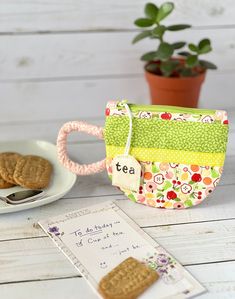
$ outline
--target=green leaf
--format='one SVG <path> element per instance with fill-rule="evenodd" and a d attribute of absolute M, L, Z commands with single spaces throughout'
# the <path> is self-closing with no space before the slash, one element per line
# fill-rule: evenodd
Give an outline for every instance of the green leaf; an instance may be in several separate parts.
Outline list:
<path fill-rule="evenodd" d="M 132 193 L 131 192 L 128 196 L 128 197 L 131 201 L 136 202 L 136 199 Z"/>
<path fill-rule="evenodd" d="M 160 25 L 156 27 L 152 30 L 152 35 L 155 37 L 161 38 L 164 33 L 166 29 L 166 27 L 162 25 Z"/>
<path fill-rule="evenodd" d="M 141 40 L 147 37 L 151 36 L 151 32 L 150 30 L 146 30 L 142 32 L 135 36 L 135 37 L 132 42 L 133 44 L 136 43 Z"/>
<path fill-rule="evenodd" d="M 178 198 L 176 198 L 175 197 L 174 201 L 178 202 L 182 200 Z"/>
<path fill-rule="evenodd" d="M 154 59 L 155 59 L 156 55 L 157 57 L 157 52 L 155 51 L 156 52 L 151 52 L 145 53 L 142 57 L 141 55 L 141 60 L 144 61 L 150 61 Z"/>
<path fill-rule="evenodd" d="M 205 54 L 211 51 L 212 50 L 211 43 L 209 39 L 203 39 L 199 42 L 198 46 L 199 50 L 198 53 L 201 54 Z"/>
<path fill-rule="evenodd" d="M 166 181 L 163 188 L 164 191 L 170 188 L 171 186 L 172 188 L 172 184 L 168 181 Z"/>
<path fill-rule="evenodd" d="M 157 14 L 159 9 L 158 8 L 155 4 L 151 3 L 147 3 L 145 6 L 145 15 L 149 18 L 155 21 L 156 20 Z"/>
<path fill-rule="evenodd" d="M 201 66 L 207 69 L 217 69 L 217 66 L 211 62 L 203 60 L 200 60 L 199 62 Z"/>
<path fill-rule="evenodd" d="M 192 207 L 193 206 L 192 201 L 188 199 L 188 200 L 185 201 L 184 204 L 189 207 Z"/>
<path fill-rule="evenodd" d="M 160 44 L 158 49 L 157 51 L 157 55 L 158 59 L 162 60 L 166 60 L 170 58 L 172 55 L 174 51 L 174 50 L 173 46 L 165 42 L 164 42 Z"/>
<path fill-rule="evenodd" d="M 174 4 L 171 2 L 166 2 L 161 5 L 157 14 L 156 21 L 159 22 L 163 19 L 167 17 L 173 10 L 174 8 Z"/>
<path fill-rule="evenodd" d="M 188 46 L 190 50 L 197 53 L 199 49 L 198 48 L 197 46 L 191 43 L 188 45 Z"/>
<path fill-rule="evenodd" d="M 180 75 L 183 77 L 192 77 L 193 75 L 192 69 L 188 68 L 184 68 L 180 71 Z"/>
<path fill-rule="evenodd" d="M 179 49 L 185 46 L 186 43 L 184 42 L 176 42 L 172 44 L 173 48 L 175 49 Z"/>
<path fill-rule="evenodd" d="M 167 30 L 172 31 L 177 31 L 187 29 L 191 27 L 191 25 L 183 24 L 179 24 L 175 25 L 172 25 L 167 27 Z"/>
<path fill-rule="evenodd" d="M 186 51 L 182 51 L 176 54 L 179 54 L 177 55 L 185 56 L 186 57 L 190 55 L 190 53 Z"/>
<path fill-rule="evenodd" d="M 186 66 L 192 68 L 196 66 L 197 64 L 198 66 L 198 59 L 197 55 L 191 55 L 187 57 L 186 62 Z"/>
<path fill-rule="evenodd" d="M 210 45 L 208 46 L 210 46 L 211 43 L 209 39 L 204 39 L 200 41 L 198 45 L 198 47 L 200 50 L 206 46 Z"/>
<path fill-rule="evenodd" d="M 134 24 L 139 27 L 148 27 L 152 26 L 154 22 L 150 19 L 144 18 L 140 18 L 136 20 L 135 20 Z"/>
<path fill-rule="evenodd" d="M 168 60 L 170 61 L 163 62 L 161 63 L 160 68 L 160 69 L 165 77 L 169 77 L 178 65 L 179 63 L 179 61 L 173 60 Z"/>
<path fill-rule="evenodd" d="M 211 51 L 212 51 L 212 49 L 211 45 L 206 45 L 201 49 L 199 49 L 198 53 L 201 54 L 205 54 Z"/>
<path fill-rule="evenodd" d="M 159 68 L 159 66 L 155 63 L 150 63 L 146 65 L 145 68 L 146 70 L 152 73 L 157 73 Z M 156 172 L 157 173 L 159 170 L 156 171 Z"/>
<path fill-rule="evenodd" d="M 189 183 L 190 185 L 195 184 L 195 182 L 191 180 Z"/>
<path fill-rule="evenodd" d="M 218 178 L 220 176 L 218 172 L 213 168 L 212 167 L 211 172 L 212 178 Z"/>
<path fill-rule="evenodd" d="M 157 173 L 159 170 L 159 168 L 154 164 L 152 164 L 152 171 L 153 173 Z M 154 64 L 156 69 L 159 67 L 155 64 Z M 153 65 L 153 64 L 152 63 L 152 65 Z"/>

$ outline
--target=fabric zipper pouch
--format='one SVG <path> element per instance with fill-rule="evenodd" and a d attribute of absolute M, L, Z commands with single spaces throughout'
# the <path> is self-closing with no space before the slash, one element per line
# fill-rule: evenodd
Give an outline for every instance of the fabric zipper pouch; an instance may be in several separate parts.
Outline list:
<path fill-rule="evenodd" d="M 106 118 L 105 129 L 77 121 L 66 123 L 60 130 L 57 141 L 59 159 L 63 165 L 71 171 L 79 175 L 87 175 L 102 171 L 106 167 L 108 174 L 114 185 L 118 186 L 128 198 L 135 202 L 159 208 L 180 209 L 191 207 L 200 203 L 212 192 L 218 183 L 222 174 L 228 136 L 228 125 L 227 112 L 220 110 L 195 109 L 169 106 L 127 104 L 124 100 L 115 102 L 108 102 L 106 109 Z M 105 140 L 106 150 L 106 159 L 89 165 L 81 165 L 70 160 L 67 155 L 66 143 L 67 135 L 72 131 L 82 131 Z"/>

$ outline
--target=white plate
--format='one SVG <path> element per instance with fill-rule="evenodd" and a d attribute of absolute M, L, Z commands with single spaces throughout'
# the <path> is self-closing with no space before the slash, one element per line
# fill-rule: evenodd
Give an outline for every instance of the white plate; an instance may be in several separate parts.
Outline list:
<path fill-rule="evenodd" d="M 16 152 L 20 153 L 24 155 L 28 154 L 41 156 L 47 159 L 52 163 L 53 167 L 53 172 L 50 184 L 48 188 L 44 190 L 46 194 L 43 198 L 36 201 L 17 205 L 13 205 L 7 204 L 4 201 L 0 200 L 0 213 L 6 213 L 24 210 L 44 205 L 52 202 L 64 196 L 73 186 L 76 180 L 76 175 L 70 172 L 62 166 L 59 162 L 57 158 L 57 151 L 55 145 L 46 141 L 36 140 L 29 140 L 25 141 L 4 142 L 0 143 L 0 152 Z M 4 189 L 0 189 L 0 196 L 5 196 L 20 190 L 25 190 L 21 187 L 17 186 L 12 188 Z"/>

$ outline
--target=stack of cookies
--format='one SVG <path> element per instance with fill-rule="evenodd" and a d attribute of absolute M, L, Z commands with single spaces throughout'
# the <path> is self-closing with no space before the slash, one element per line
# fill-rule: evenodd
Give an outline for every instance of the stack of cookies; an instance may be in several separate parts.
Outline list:
<path fill-rule="evenodd" d="M 24 156 L 18 153 L 9 152 L 5 152 L 0 154 L 0 189 L 9 188 L 18 185 L 30 189 L 41 189 L 45 188 L 49 185 L 52 171 L 52 167 L 51 163 L 47 160 L 39 156 L 29 155 Z"/>

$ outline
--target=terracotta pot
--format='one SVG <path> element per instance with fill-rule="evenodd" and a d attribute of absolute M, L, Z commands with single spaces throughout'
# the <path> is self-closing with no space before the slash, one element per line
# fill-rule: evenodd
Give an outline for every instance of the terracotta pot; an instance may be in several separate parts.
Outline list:
<path fill-rule="evenodd" d="M 194 77 L 165 77 L 161 76 L 145 71 L 145 75 L 149 85 L 152 102 L 152 104 L 164 105 L 168 105 L 188 107 L 197 107 L 200 93 L 201 85 L 205 79 L 206 72 L 201 73 Z"/>

